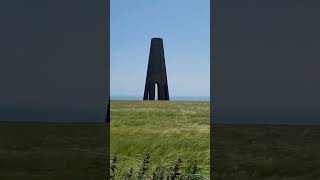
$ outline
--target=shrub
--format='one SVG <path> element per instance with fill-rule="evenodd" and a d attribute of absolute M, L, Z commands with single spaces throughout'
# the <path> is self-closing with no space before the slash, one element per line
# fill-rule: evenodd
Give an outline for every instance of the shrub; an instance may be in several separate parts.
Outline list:
<path fill-rule="evenodd" d="M 188 165 L 183 169 L 182 163 L 183 163 L 181 159 L 179 158 L 168 167 L 166 167 L 162 165 L 157 165 L 156 169 L 151 169 L 150 160 L 150 155 L 148 151 L 145 155 L 140 168 L 136 176 L 135 176 L 133 167 L 132 169 L 131 167 L 126 174 L 122 177 L 118 175 L 118 177 L 116 177 L 117 164 L 117 159 L 116 155 L 110 162 L 110 179 L 115 180 L 115 179 L 134 180 L 190 180 L 203 180 L 208 179 L 201 175 L 201 168 L 197 166 L 196 162 L 188 162 Z"/>

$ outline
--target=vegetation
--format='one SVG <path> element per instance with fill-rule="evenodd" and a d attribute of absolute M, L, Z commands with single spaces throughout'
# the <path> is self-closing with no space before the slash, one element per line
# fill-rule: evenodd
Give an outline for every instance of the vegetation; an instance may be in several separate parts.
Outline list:
<path fill-rule="evenodd" d="M 171 176 L 177 179 L 191 179 L 208 178 L 210 166 L 209 129 L 209 103 L 203 102 L 164 102 L 112 101 L 111 106 L 111 166 L 114 170 L 114 179 L 136 180 L 139 176 L 146 179 L 165 179 Z M 0 122 L 0 180 L 94 180 L 106 180 L 108 130 L 105 123 L 8 123 Z M 211 179 L 220 180 L 228 179 L 245 180 L 316 180 L 320 179 L 320 126 L 280 126 L 258 125 L 219 125 L 213 127 L 211 142 L 215 143 L 212 152 L 214 164 L 211 168 L 213 175 Z"/>
<path fill-rule="evenodd" d="M 145 179 L 156 180 L 204 180 L 208 179 L 204 177 L 201 174 L 201 170 L 197 165 L 192 163 L 187 167 L 185 172 L 181 172 L 181 170 L 182 160 L 179 158 L 169 167 L 158 166 L 154 169 L 153 170 L 149 168 L 150 164 L 149 160 L 150 156 L 148 152 L 147 152 L 143 160 L 142 165 L 136 176 L 135 175 L 133 171 L 133 168 L 130 168 L 127 174 L 122 177 L 120 176 L 118 177 L 115 172 L 117 168 L 113 168 L 116 167 L 116 157 L 113 158 L 110 165 L 110 179 L 114 180 L 117 179 L 132 180 L 136 179 L 141 180 Z M 147 172 L 151 170 L 152 171 L 148 174 L 149 173 Z"/>
<path fill-rule="evenodd" d="M 107 127 L 105 123 L 33 123 L 29 122 L 23 123 L 8 123 L 0 122 L 0 179 L 3 180 L 76 180 L 105 180 L 107 163 L 106 159 L 107 147 Z"/>
<path fill-rule="evenodd" d="M 212 141 L 214 145 L 213 155 L 214 165 L 212 168 L 213 175 L 213 179 L 218 180 L 232 179 L 245 180 L 316 180 L 320 179 L 320 126 L 310 126 L 260 125 L 213 125 Z"/>
<path fill-rule="evenodd" d="M 192 168 L 198 168 L 194 174 L 201 173 L 201 176 L 209 178 L 210 162 L 210 138 L 209 102 L 190 102 L 158 101 L 111 101 L 110 107 L 111 109 L 111 118 L 110 129 L 111 143 L 110 145 L 111 157 L 117 156 L 117 170 L 114 175 L 117 177 L 132 177 L 133 175 L 139 179 L 163 176 L 171 176 L 171 179 L 181 178 L 186 175 L 191 175 Z M 172 163 L 177 163 L 180 158 L 179 173 L 174 171 L 176 167 Z"/>

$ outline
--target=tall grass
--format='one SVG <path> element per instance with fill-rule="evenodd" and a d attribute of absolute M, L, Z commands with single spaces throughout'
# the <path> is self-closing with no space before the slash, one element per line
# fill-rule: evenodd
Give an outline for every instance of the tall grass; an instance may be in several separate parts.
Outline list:
<path fill-rule="evenodd" d="M 179 158 L 170 166 L 167 167 L 159 165 L 154 169 L 150 168 L 150 164 L 149 158 L 150 160 L 150 154 L 147 152 L 144 157 L 142 161 L 141 167 L 137 173 L 134 173 L 134 169 L 130 168 L 128 172 L 126 174 L 116 173 L 117 167 L 116 161 L 117 157 L 114 157 L 110 164 L 110 179 L 117 180 L 115 179 L 133 180 L 137 179 L 138 180 L 144 180 L 148 179 L 153 180 L 206 180 L 207 178 L 203 176 L 202 177 L 201 170 L 196 164 L 188 162 L 189 166 L 182 166 L 182 160 Z"/>
<path fill-rule="evenodd" d="M 148 166 L 153 172 L 156 170 L 160 172 L 164 171 L 164 167 L 171 167 L 173 163 L 179 158 L 186 162 L 194 162 L 201 171 L 204 176 L 209 177 L 210 157 L 210 145 L 209 138 L 210 134 L 209 115 L 209 102 L 190 102 L 156 101 L 111 101 L 110 107 L 111 111 L 110 136 L 111 134 L 111 154 L 117 156 L 119 160 L 117 173 L 122 176 L 128 174 L 130 168 L 136 170 L 142 167 L 141 161 L 145 156 L 146 148 L 152 156 L 150 156 Z M 183 169 L 186 169 L 187 164 L 183 164 Z M 153 174 L 147 173 L 151 176 Z"/>

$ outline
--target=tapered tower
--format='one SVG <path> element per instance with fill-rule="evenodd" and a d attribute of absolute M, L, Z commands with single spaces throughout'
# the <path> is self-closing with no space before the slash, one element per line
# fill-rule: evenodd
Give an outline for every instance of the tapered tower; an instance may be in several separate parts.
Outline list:
<path fill-rule="evenodd" d="M 169 100 L 169 95 L 167 77 L 165 62 L 164 50 L 163 45 L 163 40 L 160 38 L 152 38 L 151 40 L 151 44 L 149 58 L 147 73 L 145 85 L 144 97 L 143 100 L 155 100 L 156 87 L 157 85 L 158 100 Z"/>

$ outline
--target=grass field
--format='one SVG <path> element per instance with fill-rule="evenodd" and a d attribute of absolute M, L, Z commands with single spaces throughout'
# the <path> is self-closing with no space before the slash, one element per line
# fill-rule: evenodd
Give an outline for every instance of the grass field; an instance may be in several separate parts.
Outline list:
<path fill-rule="evenodd" d="M 110 126 L 111 132 L 110 134 L 111 142 L 110 146 L 111 156 L 117 156 L 118 160 L 118 167 L 117 176 L 121 177 L 126 174 L 129 168 L 133 168 L 135 174 L 139 170 L 145 154 L 149 149 L 151 166 L 150 171 L 160 165 L 166 167 L 170 167 L 178 157 L 182 159 L 182 172 L 192 162 L 196 163 L 201 169 L 204 176 L 209 177 L 210 163 L 210 135 L 209 102 L 190 102 L 158 101 L 111 101 L 110 107 L 111 109 L 111 121 Z"/>
<path fill-rule="evenodd" d="M 320 180 L 320 126 L 305 126 L 255 125 L 216 125 L 213 127 L 212 140 L 214 145 L 213 156 L 214 164 L 212 172 L 214 172 L 213 180 L 223 180 L 227 179 L 234 180 Z"/>
<path fill-rule="evenodd" d="M 106 157 L 107 149 L 107 126 L 103 123 L 13 123 L 2 123 L 0 125 L 0 180 L 106 180 L 107 159 Z"/>
<path fill-rule="evenodd" d="M 106 180 L 107 161 L 108 127 L 103 123 L 8 123 L 0 122 L 0 180 Z M 151 163 L 155 165 L 159 163 L 170 164 L 180 156 L 185 167 L 188 160 L 195 160 L 203 169 L 203 174 L 209 177 L 209 146 L 208 103 L 142 102 L 112 101 L 111 106 L 112 117 L 111 146 L 111 155 L 118 155 L 118 174 L 126 173 L 129 167 L 135 168 L 135 174 L 140 167 L 146 149 L 150 148 Z M 213 180 L 320 180 L 320 126 L 282 126 L 260 125 L 214 125 L 211 140 L 215 146 L 212 152 L 214 163 L 212 167 Z"/>

